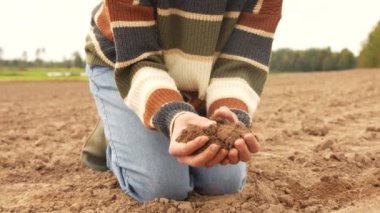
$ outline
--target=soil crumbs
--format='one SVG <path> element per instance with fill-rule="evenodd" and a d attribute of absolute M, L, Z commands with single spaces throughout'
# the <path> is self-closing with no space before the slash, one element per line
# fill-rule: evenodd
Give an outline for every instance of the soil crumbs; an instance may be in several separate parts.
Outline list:
<path fill-rule="evenodd" d="M 86 82 L 26 82 L 0 83 L 0 212 L 215 212 L 380 212 L 380 70 L 354 70 L 339 72 L 271 75 L 266 86 L 259 109 L 254 118 L 253 130 L 261 142 L 262 150 L 253 156 L 248 165 L 248 181 L 242 193 L 223 196 L 203 196 L 193 193 L 186 202 L 160 199 L 142 204 L 136 202 L 120 190 L 115 178 L 110 172 L 97 172 L 84 168 L 80 165 L 79 158 L 82 142 L 94 126 L 97 118 L 94 104 Z"/>
<path fill-rule="evenodd" d="M 244 138 L 244 134 L 251 133 L 251 131 L 241 123 L 235 124 L 223 119 L 214 119 L 216 122 L 216 124 L 203 129 L 195 125 L 190 125 L 185 129 L 182 130 L 180 134 L 175 140 L 182 143 L 186 143 L 193 140 L 199 136 L 208 136 L 208 142 L 203 146 L 199 149 L 194 152 L 194 154 L 200 153 L 206 149 L 212 144 L 216 144 L 225 149 L 230 150 L 233 146 L 235 141 L 240 138 Z"/>

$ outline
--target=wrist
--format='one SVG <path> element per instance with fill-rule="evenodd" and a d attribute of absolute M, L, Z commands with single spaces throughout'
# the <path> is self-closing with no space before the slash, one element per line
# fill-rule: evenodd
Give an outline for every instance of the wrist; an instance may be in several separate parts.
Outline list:
<path fill-rule="evenodd" d="M 240 122 L 244 124 L 247 128 L 251 128 L 252 122 L 252 120 L 248 113 L 242 110 L 238 109 L 230 109 L 237 117 Z"/>
<path fill-rule="evenodd" d="M 174 116 L 172 119 L 170 126 L 170 130 L 169 134 L 170 138 L 172 135 L 175 123 L 177 120 L 181 120 L 179 118 L 184 115 L 187 114 L 191 113 L 193 112 L 186 111 L 182 111 L 180 112 L 175 115 Z"/>
<path fill-rule="evenodd" d="M 153 116 L 153 124 L 155 128 L 161 131 L 164 135 L 168 137 L 171 135 L 172 129 L 174 123 L 173 120 L 175 120 L 180 116 L 186 113 L 195 113 L 194 109 L 191 105 L 184 102 L 172 102 L 167 104 L 166 104 L 159 109 L 157 113 Z"/>

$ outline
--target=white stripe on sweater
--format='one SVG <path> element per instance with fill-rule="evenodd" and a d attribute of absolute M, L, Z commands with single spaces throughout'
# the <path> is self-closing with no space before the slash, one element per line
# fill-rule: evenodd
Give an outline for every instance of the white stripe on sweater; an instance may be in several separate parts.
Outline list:
<path fill-rule="evenodd" d="M 252 117 L 256 110 L 259 102 L 260 98 L 257 94 L 249 85 L 246 81 L 240 78 L 215 78 L 211 80 L 210 85 L 207 90 L 207 97 L 206 101 L 207 105 L 207 109 L 209 109 L 210 105 L 216 101 L 220 99 L 229 98 L 235 98 L 244 102 L 247 106 L 249 115 Z"/>
<path fill-rule="evenodd" d="M 274 33 L 269 32 L 262 30 L 249 27 L 242 25 L 236 25 L 236 27 L 235 28 L 246 32 L 258 35 L 264 37 L 273 39 L 274 37 Z"/>
<path fill-rule="evenodd" d="M 261 63 L 251 59 L 240 56 L 228 54 L 224 54 L 224 53 L 219 56 L 221 58 L 223 58 L 233 60 L 246 62 L 247 63 L 252 65 L 266 72 L 269 72 L 269 67 Z"/>
<path fill-rule="evenodd" d="M 165 50 L 163 56 L 164 54 L 165 63 L 168 68 L 170 76 L 174 79 L 177 85 L 178 89 L 188 91 L 199 91 L 199 98 L 203 99 L 206 94 L 207 87 L 209 83 L 212 67 L 216 56 L 198 56 L 185 53 L 177 49 Z"/>
<path fill-rule="evenodd" d="M 252 12 L 254 13 L 252 14 L 259 14 L 260 11 L 262 7 L 263 3 L 264 0 L 258 0 Z"/>
<path fill-rule="evenodd" d="M 144 115 L 147 101 L 151 94 L 155 91 L 159 89 L 170 89 L 178 92 L 174 81 L 167 72 L 156 68 L 150 67 L 143 67 L 136 72 L 133 78 L 131 83 L 131 87 L 124 101 L 128 107 L 132 109 L 136 113 L 144 124 Z"/>
<path fill-rule="evenodd" d="M 111 23 L 112 28 L 116 28 L 133 27 L 148 27 L 153 26 L 157 23 L 154 21 L 116 21 Z"/>

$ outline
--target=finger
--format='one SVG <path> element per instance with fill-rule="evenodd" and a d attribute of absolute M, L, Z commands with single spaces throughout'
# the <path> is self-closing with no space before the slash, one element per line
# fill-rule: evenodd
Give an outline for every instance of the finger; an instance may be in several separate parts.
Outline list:
<path fill-rule="evenodd" d="M 238 119 L 235 113 L 234 113 L 226 107 L 222 106 L 224 107 L 221 107 L 214 112 L 213 117 L 216 117 L 225 119 L 233 123 L 238 123 Z"/>
<path fill-rule="evenodd" d="M 227 107 L 225 106 L 223 106 L 219 108 L 214 112 L 214 116 L 217 117 L 221 117 L 226 119 L 230 121 L 231 122 L 238 122 L 238 119 L 235 113 L 234 113 Z"/>
<path fill-rule="evenodd" d="M 178 158 L 178 161 L 181 163 L 185 163 L 191 166 L 197 167 L 201 167 L 206 165 L 209 161 L 215 157 L 218 152 L 220 148 L 221 147 L 215 144 L 211 144 L 207 149 L 200 153 L 194 156 L 183 156 Z"/>
<path fill-rule="evenodd" d="M 206 162 L 206 167 L 210 167 L 214 166 L 214 165 L 219 163 L 225 159 L 228 154 L 228 151 L 225 149 L 221 149 L 213 159 L 207 163 Z"/>
<path fill-rule="evenodd" d="M 250 152 L 252 153 L 256 153 L 258 152 L 260 148 L 260 144 L 257 141 L 253 134 L 249 133 L 244 136 L 244 139 L 247 145 Z"/>
<path fill-rule="evenodd" d="M 239 162 L 238 155 L 238 150 L 236 148 L 232 148 L 229 152 L 228 157 L 231 164 L 237 164 Z"/>
<path fill-rule="evenodd" d="M 193 140 L 186 143 L 180 143 L 175 141 L 171 143 L 175 143 L 176 144 L 172 144 L 169 150 L 169 154 L 173 155 L 174 156 L 186 156 L 191 154 L 195 151 L 199 149 L 206 144 L 209 139 L 207 136 L 199 136 Z"/>
<path fill-rule="evenodd" d="M 226 159 L 224 159 L 221 163 L 221 165 L 226 165 L 230 163 L 228 158 Z M 227 157 L 228 157 L 228 156 L 227 155 Z"/>
<path fill-rule="evenodd" d="M 247 162 L 250 158 L 250 152 L 245 141 L 243 139 L 239 139 L 235 141 L 234 145 L 238 151 L 238 156 L 240 161 Z"/>

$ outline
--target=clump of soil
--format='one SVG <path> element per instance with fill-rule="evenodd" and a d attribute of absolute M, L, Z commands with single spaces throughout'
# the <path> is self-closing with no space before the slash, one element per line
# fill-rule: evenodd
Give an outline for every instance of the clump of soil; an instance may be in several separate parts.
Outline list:
<path fill-rule="evenodd" d="M 243 138 L 246 133 L 251 133 L 251 130 L 247 128 L 241 123 L 235 124 L 230 122 L 226 120 L 218 119 L 213 119 L 217 122 L 216 125 L 212 125 L 207 128 L 203 129 L 201 127 L 194 125 L 189 125 L 186 129 L 182 130 L 181 134 L 175 140 L 182 143 L 186 143 L 194 139 L 199 136 L 208 136 L 209 140 L 203 147 L 197 150 L 194 154 L 199 153 L 203 151 L 212 144 L 218 144 L 223 148 L 228 150 L 232 149 L 236 140 L 240 138 Z"/>
<path fill-rule="evenodd" d="M 302 123 L 302 130 L 306 133 L 313 136 L 324 136 L 328 134 L 329 130 L 327 126 L 325 124 L 323 120 L 317 117 L 308 117 L 304 119 Z"/>

